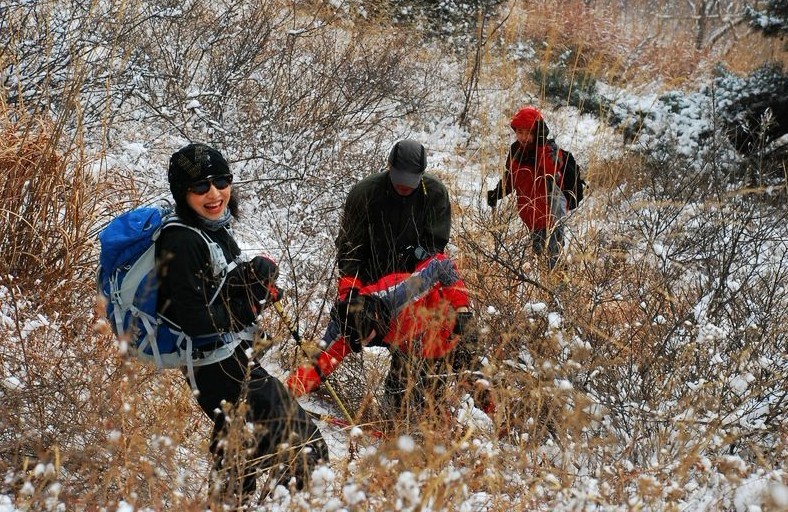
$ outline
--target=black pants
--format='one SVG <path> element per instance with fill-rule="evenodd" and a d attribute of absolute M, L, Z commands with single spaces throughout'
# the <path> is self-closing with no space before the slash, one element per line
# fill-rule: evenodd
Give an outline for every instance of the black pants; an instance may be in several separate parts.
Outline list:
<path fill-rule="evenodd" d="M 471 361 L 457 350 L 444 357 L 436 359 L 427 359 L 405 353 L 394 347 L 390 347 L 391 360 L 389 370 L 384 381 L 384 407 L 389 415 L 410 422 L 408 415 L 418 413 L 424 407 L 434 410 L 441 407 L 447 390 L 460 382 L 472 382 L 476 377 L 467 373 L 476 369 Z"/>
<path fill-rule="evenodd" d="M 391 358 L 389 370 L 384 382 L 384 407 L 389 415 L 409 421 L 408 415 L 418 412 L 423 407 L 434 409 L 440 407 L 448 387 L 462 383 L 469 385 L 472 389 L 481 368 L 479 357 L 480 348 L 477 330 L 471 313 L 459 313 L 455 324 L 454 333 L 460 337 L 455 348 L 443 357 L 435 359 L 425 359 L 389 346 Z M 483 392 L 474 397 L 481 406 L 492 398 Z"/>
<path fill-rule="evenodd" d="M 318 461 L 328 462 L 328 448 L 316 426 L 280 381 L 270 375 L 256 362 L 250 365 L 242 345 L 232 357 L 217 363 L 195 368 L 195 379 L 199 393 L 197 399 L 201 408 L 214 422 L 210 449 L 215 458 L 215 468 L 228 474 L 227 481 L 222 483 L 227 490 L 235 495 L 249 494 L 255 490 L 258 469 L 273 469 L 282 484 L 294 476 L 297 486 L 302 488 Z M 241 414 L 242 410 L 246 419 L 226 422 L 226 415 Z M 247 421 L 253 424 L 252 436 L 244 426 Z M 224 400 L 226 411 L 221 408 Z"/>
<path fill-rule="evenodd" d="M 445 384 L 447 372 L 451 372 L 451 366 L 446 364 L 444 360 L 430 360 L 414 357 L 394 347 L 389 348 L 391 357 L 390 366 L 384 382 L 384 404 L 389 414 L 393 417 L 412 411 L 418 411 L 429 401 L 439 401 Z"/>
<path fill-rule="evenodd" d="M 546 254 L 548 262 L 548 267 L 552 270 L 556 265 L 564 246 L 563 226 L 558 225 L 549 231 L 545 229 L 533 231 L 531 235 L 532 247 L 534 251 L 538 256 L 542 256 Z"/>

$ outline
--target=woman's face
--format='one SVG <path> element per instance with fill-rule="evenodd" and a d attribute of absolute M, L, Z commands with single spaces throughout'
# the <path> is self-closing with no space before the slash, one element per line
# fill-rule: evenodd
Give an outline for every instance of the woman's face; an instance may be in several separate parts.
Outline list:
<path fill-rule="evenodd" d="M 515 129 L 515 132 L 517 141 L 526 148 L 533 147 L 535 140 L 533 135 L 530 130 L 521 128 Z"/>
<path fill-rule="evenodd" d="M 218 220 L 222 218 L 228 205 L 232 188 L 231 184 L 232 180 L 231 174 L 224 176 L 219 176 L 209 177 L 193 184 L 188 189 L 186 197 L 187 204 L 200 216 L 209 220 Z M 206 185 L 208 187 L 206 192 L 202 193 L 205 189 Z"/>

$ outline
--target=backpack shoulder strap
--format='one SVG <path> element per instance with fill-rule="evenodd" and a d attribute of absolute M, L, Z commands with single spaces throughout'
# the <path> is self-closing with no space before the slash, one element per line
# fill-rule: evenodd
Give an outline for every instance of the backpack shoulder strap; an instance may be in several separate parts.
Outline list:
<path fill-rule="evenodd" d="M 180 218 L 173 212 L 163 221 L 160 230 L 173 226 L 183 227 L 191 230 L 197 233 L 203 240 L 206 244 L 210 255 L 212 269 L 215 277 L 219 277 L 220 281 L 215 292 L 208 304 L 213 304 L 219 294 L 228 274 L 238 266 L 237 259 L 230 261 L 225 257 L 224 252 L 218 244 L 207 236 L 203 230 L 182 222 Z"/>

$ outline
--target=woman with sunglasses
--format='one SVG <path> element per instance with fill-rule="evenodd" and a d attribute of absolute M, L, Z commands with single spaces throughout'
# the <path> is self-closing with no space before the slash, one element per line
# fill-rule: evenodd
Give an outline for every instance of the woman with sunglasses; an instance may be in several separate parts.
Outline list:
<path fill-rule="evenodd" d="M 174 225 L 162 230 L 155 247 L 160 279 L 158 305 L 159 314 L 176 325 L 195 342 L 193 351 L 195 396 L 201 408 L 214 422 L 210 449 L 214 457 L 212 496 L 244 502 L 250 498 L 256 489 L 257 470 L 271 469 L 269 482 L 288 484 L 294 477 L 296 488 L 302 488 L 317 464 L 328 459 L 328 449 L 318 429 L 281 382 L 268 374 L 258 362 L 249 360 L 251 342 L 244 340 L 244 334 L 253 330 L 260 305 L 279 298 L 275 283 L 278 273 L 276 262 L 259 255 L 248 262 L 240 260 L 241 251 L 232 234 L 230 222 L 239 212 L 238 200 L 232 190 L 233 177 L 228 164 L 219 151 L 204 144 L 189 144 L 173 154 L 169 162 L 168 179 L 179 221 L 200 230 Z M 231 425 L 243 425 L 246 421 L 252 424 L 255 447 L 248 463 L 239 464 L 237 455 L 230 457 L 231 452 L 243 454 L 247 446 L 229 446 L 231 437 L 237 439 L 242 432 L 227 433 Z M 225 421 L 245 407 L 245 422 Z M 228 263 L 217 271 L 217 255 Z"/>

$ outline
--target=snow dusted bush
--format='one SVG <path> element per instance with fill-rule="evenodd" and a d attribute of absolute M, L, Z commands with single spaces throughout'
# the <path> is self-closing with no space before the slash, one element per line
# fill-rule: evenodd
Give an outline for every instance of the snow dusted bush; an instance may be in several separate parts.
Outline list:
<path fill-rule="evenodd" d="M 598 83 L 600 101 L 609 112 L 608 122 L 622 130 L 625 139 L 634 150 L 641 152 L 660 162 L 674 161 L 677 157 L 693 170 L 706 169 L 712 180 L 734 181 L 759 186 L 771 181 L 785 179 L 780 163 L 784 151 L 779 152 L 769 145 L 788 131 L 785 119 L 788 112 L 788 77 L 778 65 L 765 65 L 746 77 L 739 77 L 718 66 L 712 86 L 703 86 L 696 92 L 670 91 L 663 94 L 634 95 Z M 757 179 L 749 175 L 751 169 L 741 172 L 739 168 L 753 167 L 753 162 L 742 157 L 768 157 L 771 151 L 775 151 L 775 159 L 760 170 Z"/>
<path fill-rule="evenodd" d="M 504 0 L 388 0 L 392 14 L 392 20 L 396 23 L 404 26 L 423 25 L 420 30 L 429 36 L 436 37 L 450 38 L 458 46 L 472 42 L 477 38 L 477 33 L 480 16 L 486 19 L 493 17 Z"/>

